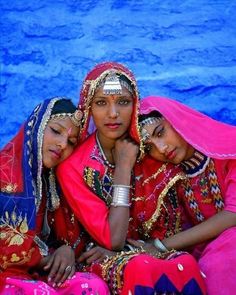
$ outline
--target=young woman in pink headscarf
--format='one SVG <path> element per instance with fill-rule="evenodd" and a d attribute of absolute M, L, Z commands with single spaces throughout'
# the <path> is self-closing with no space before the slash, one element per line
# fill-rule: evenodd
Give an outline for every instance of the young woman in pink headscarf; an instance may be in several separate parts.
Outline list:
<path fill-rule="evenodd" d="M 161 248 L 182 250 L 187 249 L 193 249 L 193 253 L 197 256 L 201 270 L 206 276 L 207 290 L 209 295 L 232 295 L 236 286 L 235 276 L 236 270 L 236 145 L 236 127 L 219 122 L 174 100 L 161 97 L 147 97 L 141 101 L 141 113 L 140 122 L 142 137 L 148 154 L 159 161 L 171 163 L 178 166 L 185 174 L 185 179 L 178 185 L 177 192 L 180 204 L 183 206 L 182 231 L 157 242 Z"/>
<path fill-rule="evenodd" d="M 124 249 L 130 218 L 130 204 L 134 195 L 134 179 L 133 168 L 135 164 L 138 152 L 138 145 L 133 142 L 140 143 L 140 135 L 138 121 L 139 97 L 135 78 L 130 70 L 124 66 L 115 62 L 105 62 L 95 66 L 87 75 L 82 86 L 79 106 L 84 115 L 80 138 L 83 142 L 67 160 L 58 167 L 57 174 L 65 196 L 75 215 L 92 238 L 93 242 L 88 244 L 87 251 L 78 259 L 79 263 L 87 263 L 89 270 L 98 274 L 108 283 L 112 294 L 126 295 L 131 294 L 170 294 L 201 295 L 205 294 L 205 285 L 196 260 L 187 253 L 171 251 L 163 254 L 154 249 L 149 256 L 141 247 Z M 95 130 L 88 136 L 93 121 Z M 132 232 L 138 229 L 134 228 Z"/>

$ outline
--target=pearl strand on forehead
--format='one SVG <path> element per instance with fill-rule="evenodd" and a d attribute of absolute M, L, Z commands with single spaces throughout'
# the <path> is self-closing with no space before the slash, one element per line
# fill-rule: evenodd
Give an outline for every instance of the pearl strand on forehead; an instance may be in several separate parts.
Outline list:
<path fill-rule="evenodd" d="M 97 132 L 96 134 L 96 140 L 100 151 L 102 155 L 104 161 L 107 166 L 113 169 L 115 168 L 115 165 L 110 163 L 107 159 L 105 154 L 103 150 L 100 142 L 98 136 Z"/>

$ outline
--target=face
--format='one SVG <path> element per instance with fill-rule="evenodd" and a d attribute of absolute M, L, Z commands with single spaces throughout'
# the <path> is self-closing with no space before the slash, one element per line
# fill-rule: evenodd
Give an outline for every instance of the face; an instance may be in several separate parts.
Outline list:
<path fill-rule="evenodd" d="M 49 120 L 49 121 L 45 129 L 42 150 L 43 166 L 47 168 L 53 168 L 67 158 L 71 154 L 75 147 L 77 143 L 78 139 L 79 128 L 74 125 L 69 117 L 67 117 L 62 119 L 61 118 Z"/>
<path fill-rule="evenodd" d="M 178 164 L 185 160 L 186 160 L 192 156 L 194 151 L 193 147 L 188 144 L 175 130 L 168 121 L 163 118 L 158 121 L 150 125 L 145 125 L 144 127 L 148 134 L 148 138 L 145 141 L 148 150 L 149 155 L 157 160 L 165 162 L 170 162 L 174 164 Z"/>
<path fill-rule="evenodd" d="M 128 129 L 130 124 L 133 110 L 133 99 L 132 95 L 126 88 L 122 86 L 122 94 L 114 95 L 109 95 L 103 94 L 103 88 L 100 88 L 96 91 L 91 104 L 91 111 L 94 122 L 98 131 L 100 141 L 103 142 L 103 140 L 115 140 L 122 136 Z"/>

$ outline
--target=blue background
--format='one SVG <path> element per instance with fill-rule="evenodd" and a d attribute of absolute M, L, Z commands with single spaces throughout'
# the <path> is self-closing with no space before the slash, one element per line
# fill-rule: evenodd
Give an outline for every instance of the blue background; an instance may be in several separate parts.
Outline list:
<path fill-rule="evenodd" d="M 53 96 L 69 96 L 77 105 L 80 86 L 87 72 L 98 62 L 112 60 L 126 64 L 134 73 L 138 81 L 141 96 L 156 94 L 172 97 L 189 105 L 221 121 L 236 125 L 236 0 L 169 0 L 165 1 L 137 0 L 37 0 L 0 0 L 1 14 L 1 87 L 0 148 L 9 141 L 32 110 L 40 101 Z"/>

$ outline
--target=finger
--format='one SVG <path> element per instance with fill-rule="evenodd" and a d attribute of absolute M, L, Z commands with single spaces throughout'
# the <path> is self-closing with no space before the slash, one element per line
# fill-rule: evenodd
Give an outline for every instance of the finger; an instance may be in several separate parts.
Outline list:
<path fill-rule="evenodd" d="M 55 283 L 55 277 L 60 267 L 60 260 L 58 259 L 54 259 L 53 263 L 52 263 L 50 271 L 48 276 L 48 280 L 49 282 L 51 281 Z"/>
<path fill-rule="evenodd" d="M 97 252 L 95 253 L 89 257 L 86 261 L 86 263 L 90 265 L 92 263 L 98 260 L 99 260 L 100 257 L 102 257 L 101 253 Z"/>
<path fill-rule="evenodd" d="M 128 243 L 134 246 L 139 247 L 144 246 L 144 244 L 145 243 L 141 242 L 131 239 L 127 239 Z"/>
<path fill-rule="evenodd" d="M 82 262 L 86 260 L 91 256 L 91 252 L 93 249 L 92 250 L 85 252 L 81 255 L 80 256 L 77 260 L 78 262 Z"/>
<path fill-rule="evenodd" d="M 72 278 L 73 274 L 74 276 L 75 271 L 75 267 L 74 265 L 72 266 L 71 267 L 69 270 L 68 266 L 65 268 L 64 273 L 60 279 L 59 280 L 57 284 L 58 287 L 62 285 L 66 280 Z"/>
<path fill-rule="evenodd" d="M 71 267 L 69 271 L 65 269 L 69 266 L 64 263 L 61 263 L 57 269 L 54 276 L 53 281 L 54 284 L 52 285 L 54 286 L 58 284 L 61 280 L 65 273 L 66 271 L 67 273 L 67 277 L 68 275 L 68 274 L 71 270 Z"/>
<path fill-rule="evenodd" d="M 48 271 L 51 267 L 53 263 L 54 259 L 54 255 L 51 255 L 50 257 L 43 268 L 45 271 Z"/>

